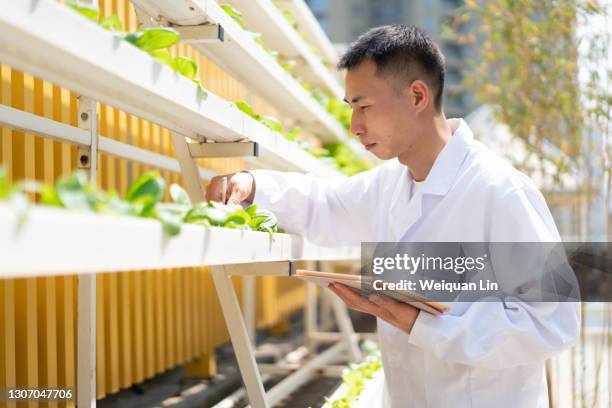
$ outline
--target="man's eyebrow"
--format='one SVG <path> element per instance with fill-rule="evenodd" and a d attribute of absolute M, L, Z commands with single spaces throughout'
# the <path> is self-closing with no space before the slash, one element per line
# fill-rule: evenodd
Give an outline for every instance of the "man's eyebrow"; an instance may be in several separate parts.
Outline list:
<path fill-rule="evenodd" d="M 350 105 L 357 102 L 363 98 L 363 96 L 357 96 L 353 98 L 352 99 L 350 103 L 346 98 L 343 98 L 344 102 L 348 103 Z"/>

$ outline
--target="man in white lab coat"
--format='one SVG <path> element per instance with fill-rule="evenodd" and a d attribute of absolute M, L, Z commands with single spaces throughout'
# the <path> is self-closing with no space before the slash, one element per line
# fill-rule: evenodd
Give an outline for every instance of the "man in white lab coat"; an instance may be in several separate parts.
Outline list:
<path fill-rule="evenodd" d="M 475 141 L 471 131 L 463 120 L 447 120 L 443 112 L 444 59 L 437 45 L 424 32 L 414 27 L 395 25 L 372 29 L 352 44 L 338 66 L 346 71 L 346 100 L 352 107 L 351 130 L 366 148 L 381 159 L 391 159 L 382 166 L 346 179 L 324 180 L 308 175 L 261 170 L 228 175 L 227 195 L 229 203 L 252 202 L 275 213 L 282 227 L 323 245 L 338 245 L 382 241 L 445 242 L 536 242 L 559 241 L 560 237 L 544 199 L 531 180 Z M 578 337 L 580 315 L 577 303 L 476 302 L 451 304 L 449 313 L 437 316 L 422 312 L 409 305 L 377 297 L 366 299 L 343 285 L 330 288 L 352 308 L 376 316 L 390 405 L 394 408 L 415 407 L 549 407 L 544 365 L 545 360 L 570 347 Z M 221 177 L 213 179 L 207 190 L 208 200 L 221 200 Z"/>

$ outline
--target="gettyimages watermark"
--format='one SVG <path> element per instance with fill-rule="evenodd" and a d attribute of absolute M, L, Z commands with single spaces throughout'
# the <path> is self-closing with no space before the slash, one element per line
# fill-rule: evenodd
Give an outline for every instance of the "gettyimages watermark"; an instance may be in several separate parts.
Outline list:
<path fill-rule="evenodd" d="M 430 300 L 443 302 L 510 301 L 547 302 L 612 301 L 612 243 L 603 242 L 430 242 L 362 242 L 362 289 L 367 292 L 378 291 L 407 291 Z"/>

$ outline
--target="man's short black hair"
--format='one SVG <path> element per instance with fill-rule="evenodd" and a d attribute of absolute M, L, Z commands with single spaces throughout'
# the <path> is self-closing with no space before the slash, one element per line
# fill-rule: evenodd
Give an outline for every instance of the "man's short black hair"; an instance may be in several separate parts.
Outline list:
<path fill-rule="evenodd" d="M 378 76 L 385 76 L 391 74 L 397 77 L 404 86 L 417 79 L 423 80 L 430 88 L 435 96 L 434 103 L 437 111 L 441 111 L 445 72 L 444 56 L 435 42 L 422 30 L 414 26 L 396 24 L 377 27 L 369 30 L 352 43 L 338 64 L 338 68 L 349 70 L 367 59 L 371 60 L 376 64 Z"/>

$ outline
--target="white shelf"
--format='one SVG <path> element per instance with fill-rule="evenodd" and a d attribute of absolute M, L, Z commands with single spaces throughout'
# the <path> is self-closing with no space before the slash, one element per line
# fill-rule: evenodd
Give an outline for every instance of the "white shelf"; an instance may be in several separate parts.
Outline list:
<path fill-rule="evenodd" d="M 308 154 L 296 144 L 287 140 L 241 112 L 234 104 L 209 93 L 205 100 L 199 98 L 196 85 L 154 60 L 150 56 L 55 1 L 41 0 L 34 3 L 18 1 L 5 3 L 0 10 L 0 60 L 7 64 L 148 120 L 189 137 L 200 140 L 206 138 L 221 142 L 249 140 L 260 143 L 260 157 L 245 160 L 253 167 L 269 167 L 285 170 L 309 172 L 323 176 L 341 176 L 334 168 Z"/>
<path fill-rule="evenodd" d="M 82 129 L 16 109 L 0 104 L 0 125 L 9 127 L 60 141 L 68 142 L 80 146 L 87 147 L 91 144 L 88 132 Z M 146 165 L 152 165 L 159 169 L 180 173 L 180 165 L 176 159 L 134 146 L 103 136 L 99 136 L 98 151 Z M 200 179 L 209 180 L 218 173 L 202 168 L 198 168 Z"/>
<path fill-rule="evenodd" d="M 300 126 L 315 133 L 324 142 L 346 141 L 348 137 L 342 125 L 334 118 L 290 75 L 263 49 L 255 42 L 251 34 L 243 29 L 213 0 L 132 0 L 133 4 L 149 15 L 175 26 L 194 26 L 210 24 L 217 24 L 224 28 L 224 41 L 214 41 L 196 42 L 192 44 L 197 50 L 206 55 L 217 64 L 234 75 L 271 103 L 286 116 L 297 121 Z"/>
<path fill-rule="evenodd" d="M 306 35 L 310 43 L 317 47 L 321 52 L 325 58 L 335 65 L 339 59 L 338 54 L 328 37 L 307 5 L 304 0 L 274 0 L 280 7 L 291 11 L 300 24 L 300 31 L 303 31 Z"/>
<path fill-rule="evenodd" d="M 71 211 L 59 208 L 36 206 L 31 208 L 23 225 L 19 226 L 16 211 L 5 203 L 0 206 L 0 278 L 13 278 L 35 276 L 150 269 L 278 261 L 304 259 L 359 260 L 359 248 L 327 248 L 315 246 L 294 235 L 284 234 L 274 234 L 274 241 L 266 233 L 223 228 L 206 228 L 201 226 L 184 224 L 179 235 L 171 238 L 163 234 L 161 223 L 156 220 L 131 217 L 113 216 Z"/>
<path fill-rule="evenodd" d="M 314 86 L 325 89 L 335 97 L 341 99 L 345 96 L 343 88 L 336 77 L 328 69 L 305 41 L 284 17 L 279 9 L 269 0 L 227 0 L 227 3 L 233 6 L 240 11 L 248 29 L 260 33 L 266 45 L 278 52 L 281 57 L 297 60 L 295 68 L 296 73 Z"/>

